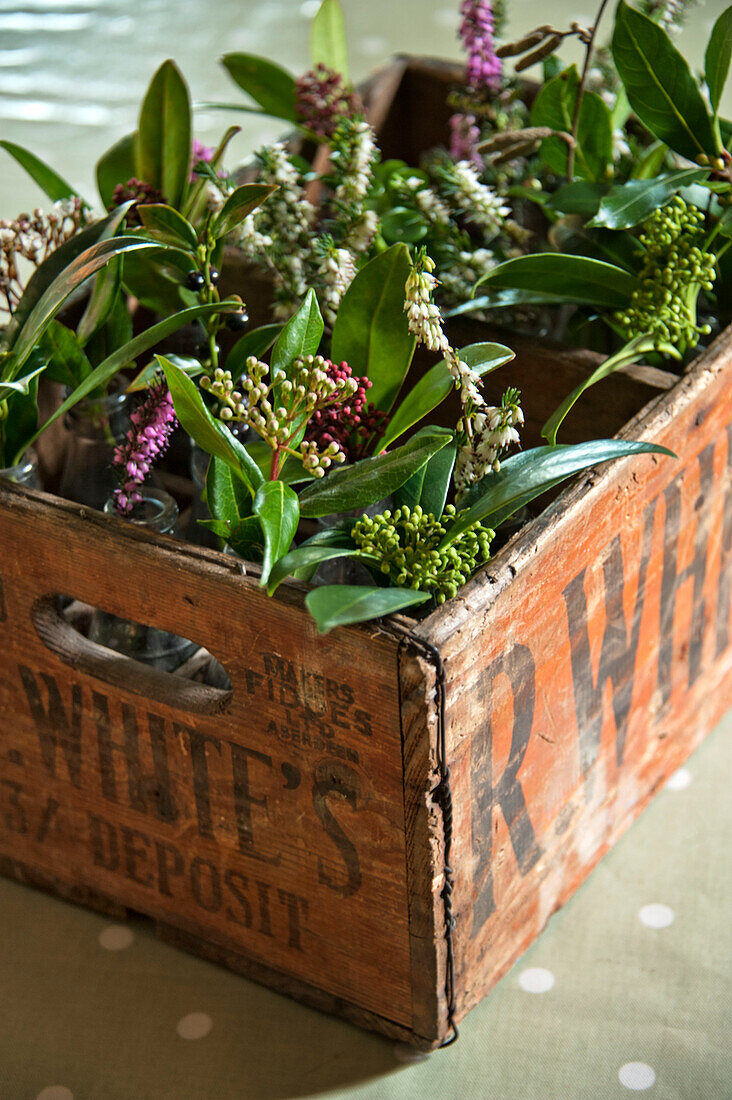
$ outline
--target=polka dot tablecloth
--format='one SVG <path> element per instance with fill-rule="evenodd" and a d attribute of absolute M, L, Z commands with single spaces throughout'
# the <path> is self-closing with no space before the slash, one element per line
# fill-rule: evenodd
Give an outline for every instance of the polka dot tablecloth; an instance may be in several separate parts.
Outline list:
<path fill-rule="evenodd" d="M 643 1093 L 653 1100 L 720 1100 L 732 1098 L 732 1064 L 729 1035 L 731 972 L 729 918 L 732 887 L 728 849 L 732 812 L 729 794 L 731 715 L 685 766 L 675 773 L 651 805 L 529 951 L 464 1022 L 456 1046 L 428 1055 L 358 1030 L 161 943 L 142 919 L 119 924 L 0 879 L 0 1100 L 260 1100 L 327 1096 L 336 1100 L 409 1100 L 422 1097 L 467 1100 L 603 1100 Z"/>

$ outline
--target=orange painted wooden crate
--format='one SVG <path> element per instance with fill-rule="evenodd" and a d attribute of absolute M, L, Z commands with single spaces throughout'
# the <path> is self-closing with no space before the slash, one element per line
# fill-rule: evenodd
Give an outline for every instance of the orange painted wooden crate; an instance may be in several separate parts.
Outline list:
<path fill-rule="evenodd" d="M 119 520 L 35 491 L 0 483 L 0 715 L 0 871 L 118 916 L 130 909 L 150 916 L 166 938 L 321 1008 L 428 1049 L 450 1039 L 454 1027 L 525 949 L 662 784 L 732 704 L 730 617 L 732 594 L 732 330 L 726 331 L 678 381 L 660 371 L 630 370 L 604 380 L 576 410 L 578 437 L 612 433 L 665 444 L 679 459 L 641 455 L 580 477 L 524 526 L 457 597 L 421 621 L 400 617 L 319 637 L 305 611 L 303 587 L 285 584 L 271 601 L 258 588 L 257 570 L 222 554 L 137 530 Z M 58 611 L 58 593 L 185 636 L 210 649 L 230 672 L 230 693 L 142 666 L 82 638 Z M 520 343 L 514 367 L 526 390 L 527 443 L 556 402 L 543 379 L 568 392 L 588 354 L 571 355 Z"/>

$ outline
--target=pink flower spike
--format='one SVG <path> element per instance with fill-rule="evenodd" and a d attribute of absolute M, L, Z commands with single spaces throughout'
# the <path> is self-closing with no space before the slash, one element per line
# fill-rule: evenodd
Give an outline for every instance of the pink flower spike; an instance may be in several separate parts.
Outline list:
<path fill-rule="evenodd" d="M 143 502 L 138 488 L 144 481 L 151 467 L 153 460 L 164 453 L 177 422 L 170 394 L 164 381 L 150 387 L 147 397 L 130 418 L 132 426 L 126 435 L 125 441 L 115 448 L 113 462 L 123 473 L 123 483 L 114 493 L 117 512 L 127 516 L 133 509 L 134 505 Z"/>
<path fill-rule="evenodd" d="M 463 0 L 460 10 L 463 19 L 458 33 L 467 54 L 466 80 L 468 85 L 475 90 L 484 89 L 494 94 L 500 90 L 502 74 L 502 63 L 495 53 L 493 8 L 489 0 Z"/>

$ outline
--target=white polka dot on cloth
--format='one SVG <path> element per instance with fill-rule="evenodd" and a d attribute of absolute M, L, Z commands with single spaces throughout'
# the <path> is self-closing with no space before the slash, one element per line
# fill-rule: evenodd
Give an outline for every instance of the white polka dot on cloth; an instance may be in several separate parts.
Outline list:
<path fill-rule="evenodd" d="M 525 969 L 519 976 L 519 984 L 524 991 L 534 994 L 538 994 L 547 992 L 552 989 L 555 983 L 555 979 L 553 973 L 547 969 L 538 967 Z"/>
<path fill-rule="evenodd" d="M 134 939 L 134 935 L 131 929 L 123 925 L 110 925 L 101 932 L 98 939 L 100 946 L 106 950 L 114 952 L 123 950 L 129 947 L 132 943 Z"/>
<path fill-rule="evenodd" d="M 623 1065 L 618 1072 L 618 1077 L 620 1082 L 625 1088 L 636 1091 L 642 1091 L 650 1088 L 655 1084 L 656 1078 L 654 1070 L 648 1065 L 642 1062 L 630 1062 Z"/>
<path fill-rule="evenodd" d="M 655 929 L 660 929 L 665 928 L 672 924 L 675 918 L 674 912 L 669 906 L 659 903 L 654 903 L 643 906 L 638 913 L 639 920 L 647 927 Z"/>
<path fill-rule="evenodd" d="M 687 789 L 692 784 L 692 776 L 690 772 L 687 768 L 683 767 L 678 769 L 671 775 L 666 784 L 666 789 L 676 792 Z"/>
<path fill-rule="evenodd" d="M 43 1088 L 37 1095 L 36 1100 L 73 1100 L 73 1095 L 70 1089 L 64 1086 L 58 1085 L 54 1085 Z"/>
<path fill-rule="evenodd" d="M 195 1040 L 203 1038 L 208 1035 L 213 1026 L 213 1022 L 210 1016 L 204 1013 L 199 1012 L 195 1012 L 182 1017 L 178 1022 L 176 1026 L 177 1033 L 180 1038 L 188 1040 Z"/>

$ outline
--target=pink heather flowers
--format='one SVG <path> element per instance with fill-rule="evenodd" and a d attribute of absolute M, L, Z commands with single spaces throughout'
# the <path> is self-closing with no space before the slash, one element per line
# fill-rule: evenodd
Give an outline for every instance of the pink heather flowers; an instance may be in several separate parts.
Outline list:
<path fill-rule="evenodd" d="M 463 0 L 460 11 L 463 18 L 459 31 L 459 36 L 467 53 L 466 83 L 474 90 L 484 89 L 495 94 L 500 88 L 502 70 L 501 60 L 496 56 L 494 41 L 494 15 L 490 0 Z"/>
<path fill-rule="evenodd" d="M 114 493 L 116 511 L 123 515 L 129 515 L 136 504 L 141 503 L 143 499 L 139 491 L 154 461 L 162 455 L 167 448 L 171 434 L 177 425 L 177 421 L 170 393 L 164 381 L 151 386 L 147 396 L 140 406 L 130 415 L 131 424 L 124 441 L 115 448 L 113 462 L 122 472 L 123 484 Z"/>
<path fill-rule="evenodd" d="M 356 116 L 363 112 L 363 107 L 359 98 L 350 86 L 345 83 L 341 74 L 320 63 L 297 80 L 295 87 L 295 101 L 296 113 L 308 129 L 324 138 L 332 137 L 342 119 Z"/>
<path fill-rule="evenodd" d="M 481 157 L 476 148 L 477 143 L 480 138 L 480 129 L 477 125 L 475 115 L 456 113 L 451 116 L 450 121 L 451 138 L 450 143 L 450 155 L 454 161 L 471 161 L 482 170 L 483 162 Z"/>
<path fill-rule="evenodd" d="M 189 182 L 194 182 L 197 178 L 195 167 L 199 162 L 210 163 L 213 159 L 215 152 L 214 148 L 208 147 L 196 139 L 193 139 L 191 153 L 191 164 L 189 176 Z"/>

